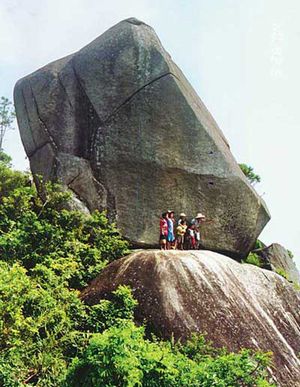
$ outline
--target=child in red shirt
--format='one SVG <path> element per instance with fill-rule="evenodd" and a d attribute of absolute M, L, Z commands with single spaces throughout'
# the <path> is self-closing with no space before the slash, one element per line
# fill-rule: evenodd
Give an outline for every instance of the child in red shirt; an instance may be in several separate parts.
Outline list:
<path fill-rule="evenodd" d="M 159 240 L 160 242 L 160 246 L 162 250 L 166 250 L 166 245 L 168 232 L 167 213 L 163 213 L 160 219 L 160 236 Z"/>

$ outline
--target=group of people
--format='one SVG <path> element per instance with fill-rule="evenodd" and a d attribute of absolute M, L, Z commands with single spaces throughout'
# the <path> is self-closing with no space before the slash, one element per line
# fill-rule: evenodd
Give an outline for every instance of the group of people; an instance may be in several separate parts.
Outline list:
<path fill-rule="evenodd" d="M 174 211 L 170 210 L 161 214 L 160 223 L 160 245 L 161 249 L 166 250 L 172 249 L 187 250 L 192 250 L 201 248 L 201 240 L 200 227 L 202 223 L 207 222 L 205 215 L 198 213 L 188 224 L 187 218 L 185 213 L 181 213 L 178 220 L 176 220 L 174 215 Z"/>

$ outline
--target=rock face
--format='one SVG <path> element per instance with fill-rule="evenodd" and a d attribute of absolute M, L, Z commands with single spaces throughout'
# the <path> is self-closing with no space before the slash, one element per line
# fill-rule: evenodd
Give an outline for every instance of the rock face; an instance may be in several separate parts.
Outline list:
<path fill-rule="evenodd" d="M 279 386 L 292 387 L 300 386 L 300 361 L 297 356 L 300 350 L 300 293 L 294 290 L 294 286 L 277 274 L 248 264 L 241 264 L 227 257 L 208 251 L 169 251 L 149 250 L 134 253 L 109 265 L 83 292 L 81 296 L 86 303 L 93 304 L 104 298 L 120 284 L 130 285 L 139 304 L 136 316 L 137 320 L 142 322 L 145 318 L 154 331 L 164 337 L 170 337 L 173 332 L 176 338 L 185 337 L 194 331 L 207 332 L 208 338 L 220 346 L 225 346 L 233 351 L 243 348 L 261 349 L 265 351 L 274 351 L 274 367 L 270 371 Z"/>
<path fill-rule="evenodd" d="M 90 209 L 107 209 L 109 217 L 116 221 L 124 236 L 137 245 L 154 246 L 158 241 L 158 223 L 161 212 L 171 207 L 177 213 L 184 211 L 192 217 L 200 210 L 215 221 L 203 229 L 204 243 L 206 248 L 239 257 L 245 256 L 253 246 L 255 240 L 269 219 L 269 215 L 264 203 L 248 183 L 232 155 L 227 142 L 213 118 L 179 69 L 162 46 L 153 29 L 144 23 L 132 18 L 119 23 L 76 53 L 51 63 L 20 80 L 15 87 L 15 103 L 22 140 L 34 174 L 42 174 L 45 179 L 60 179 Z"/>
<path fill-rule="evenodd" d="M 275 271 L 278 270 L 283 270 L 287 275 L 289 280 L 297 284 L 300 284 L 300 275 L 295 263 L 292 258 L 289 254 L 288 250 L 279 244 L 275 243 L 268 247 L 255 251 L 262 259 L 264 264 L 267 269 Z"/>

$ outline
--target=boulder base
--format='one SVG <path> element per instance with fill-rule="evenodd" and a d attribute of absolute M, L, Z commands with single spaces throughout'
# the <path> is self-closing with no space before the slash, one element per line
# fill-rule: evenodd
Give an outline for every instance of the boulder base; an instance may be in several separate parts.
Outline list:
<path fill-rule="evenodd" d="M 22 139 L 33 173 L 43 175 L 45 179 L 57 179 L 74 192 L 79 200 L 89 209 L 107 210 L 110 218 L 115 221 L 125 237 L 135 245 L 144 246 L 156 246 L 158 242 L 158 226 L 160 214 L 171 207 L 178 214 L 183 211 L 192 217 L 200 211 L 215 221 L 203 228 L 204 245 L 207 249 L 223 252 L 231 256 L 244 257 L 253 247 L 256 239 L 269 219 L 269 213 L 263 201 L 248 183 L 231 153 L 227 141 L 211 115 L 180 70 L 162 46 L 153 29 L 132 17 L 117 24 L 78 52 L 49 64 L 17 82 L 14 94 L 17 117 Z"/>
<path fill-rule="evenodd" d="M 300 387 L 300 361 L 298 357 L 300 350 L 300 295 L 289 282 L 277 274 L 248 264 L 241 264 L 227 257 L 208 251 L 166 251 L 153 250 L 136 252 L 107 266 L 100 275 L 80 295 L 87 304 L 95 304 L 104 298 L 120 284 L 130 285 L 139 304 L 136 315 L 137 321 L 142 322 L 146 319 L 150 327 L 161 337 L 169 338 L 173 333 L 176 339 L 188 337 L 192 332 L 207 332 L 208 338 L 218 346 L 224 346 L 233 352 L 243 348 L 251 348 L 274 352 L 274 366 L 270 371 L 278 386 Z"/>

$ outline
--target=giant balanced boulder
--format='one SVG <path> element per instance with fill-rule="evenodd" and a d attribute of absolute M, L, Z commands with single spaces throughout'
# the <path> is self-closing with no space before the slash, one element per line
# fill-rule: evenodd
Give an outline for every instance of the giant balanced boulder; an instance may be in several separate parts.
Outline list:
<path fill-rule="evenodd" d="M 80 295 L 87 304 L 97 304 L 100 299 L 109 297 L 111 292 L 121 284 L 130 285 L 138 302 L 136 317 L 138 322 L 146 321 L 151 330 L 165 338 L 170 338 L 173 334 L 176 339 L 183 339 L 193 332 L 206 332 L 210 340 L 220 347 L 225 346 L 231 351 L 238 351 L 241 347 L 273 352 L 273 367 L 269 370 L 279 387 L 300 387 L 300 361 L 298 355 L 300 351 L 300 294 L 291 283 L 272 271 L 264 270 L 252 265 L 239 263 L 225 256 L 209 251 L 173 251 L 143 250 L 109 264 L 93 282 Z"/>
<path fill-rule="evenodd" d="M 229 145 L 212 117 L 185 77 L 162 46 L 153 28 L 133 18 L 120 22 L 78 52 L 51 63 L 18 81 L 14 94 L 17 117 L 22 139 L 33 173 L 43 175 L 45 179 L 57 179 L 67 186 L 88 209 L 106 209 L 110 218 L 116 221 L 124 236 L 137 245 L 151 246 L 157 244 L 159 215 L 166 209 L 173 208 L 177 214 L 183 211 L 192 216 L 201 211 L 214 221 L 203 229 L 204 247 L 239 257 L 244 256 L 253 246 L 255 240 L 269 219 L 269 214 L 263 202 L 246 180 L 230 151 Z"/>

